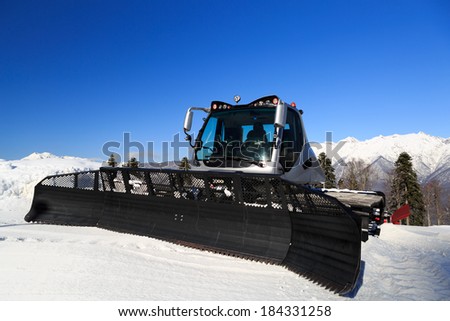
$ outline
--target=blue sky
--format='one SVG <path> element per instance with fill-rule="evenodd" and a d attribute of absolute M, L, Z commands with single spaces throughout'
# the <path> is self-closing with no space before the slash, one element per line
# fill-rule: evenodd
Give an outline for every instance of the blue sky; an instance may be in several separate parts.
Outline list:
<path fill-rule="evenodd" d="M 231 101 L 234 95 L 239 93 L 244 103 L 269 94 L 276 94 L 286 101 L 295 101 L 304 111 L 304 122 L 311 141 L 324 141 L 326 132 L 332 132 L 334 141 L 352 136 L 362 140 L 381 135 L 402 134 L 423 131 L 429 134 L 448 138 L 450 133 L 450 2 L 443 0 L 378 0 L 218 1 L 211 0 L 185 1 L 94 1 L 72 0 L 58 1 L 16 1 L 0 1 L 0 159 L 19 159 L 33 152 L 40 152 L 106 159 L 102 152 L 102 146 L 109 141 L 123 142 L 123 133 L 130 133 L 130 138 L 145 145 L 152 140 L 156 148 L 155 154 L 161 154 L 162 141 L 171 141 L 174 134 L 181 132 L 186 109 L 191 106 L 208 106 L 211 100 Z"/>

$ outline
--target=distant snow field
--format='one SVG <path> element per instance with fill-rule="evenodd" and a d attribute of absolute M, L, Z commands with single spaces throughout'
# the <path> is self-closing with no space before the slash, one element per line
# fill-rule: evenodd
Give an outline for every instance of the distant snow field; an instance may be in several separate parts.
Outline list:
<path fill-rule="evenodd" d="M 98 168 L 101 163 L 85 159 L 72 157 L 58 157 L 45 153 L 32 155 L 17 161 L 0 161 L 0 300 L 224 300 L 279 301 L 334 300 L 430 300 L 435 301 L 450 300 L 450 226 L 414 227 L 383 224 L 380 238 L 372 237 L 362 247 L 363 273 L 359 290 L 353 297 L 340 297 L 279 266 L 268 265 L 192 249 L 145 237 L 123 234 L 95 228 L 43 225 L 26 223 L 23 218 L 30 207 L 34 185 L 47 175 Z"/>

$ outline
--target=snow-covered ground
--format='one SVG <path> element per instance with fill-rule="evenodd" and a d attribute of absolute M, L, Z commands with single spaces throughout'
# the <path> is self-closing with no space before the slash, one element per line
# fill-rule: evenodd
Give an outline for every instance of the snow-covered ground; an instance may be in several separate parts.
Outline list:
<path fill-rule="evenodd" d="M 46 175 L 99 167 L 98 162 L 72 157 L 58 157 L 48 154 L 34 154 L 29 157 L 16 161 L 0 161 L 0 300 L 228 300 L 274 301 L 345 300 L 409 300 L 450 300 L 450 226 L 416 227 L 397 226 L 384 224 L 379 238 L 371 238 L 362 246 L 362 257 L 364 268 L 361 287 L 354 297 L 340 297 L 279 266 L 268 265 L 192 249 L 145 237 L 123 234 L 95 228 L 28 224 L 22 220 L 31 204 L 33 186 Z"/>

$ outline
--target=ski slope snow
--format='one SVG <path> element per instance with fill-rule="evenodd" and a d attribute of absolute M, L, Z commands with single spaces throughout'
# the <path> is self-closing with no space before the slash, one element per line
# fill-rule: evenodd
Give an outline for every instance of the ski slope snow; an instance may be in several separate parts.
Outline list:
<path fill-rule="evenodd" d="M 40 180 L 50 174 L 97 168 L 101 163 L 74 157 L 57 157 L 50 154 L 33 154 L 19 161 L 0 161 L 0 300 L 172 300 L 288 301 L 331 300 L 378 300 L 393 301 L 406 300 L 437 301 L 450 300 L 450 226 L 415 227 L 383 225 L 380 238 L 372 237 L 362 247 L 363 270 L 358 291 L 351 297 L 340 297 L 279 266 L 269 265 L 197 250 L 150 238 L 113 232 L 96 228 L 43 225 L 26 223 L 23 219 L 31 204 L 33 186 Z"/>

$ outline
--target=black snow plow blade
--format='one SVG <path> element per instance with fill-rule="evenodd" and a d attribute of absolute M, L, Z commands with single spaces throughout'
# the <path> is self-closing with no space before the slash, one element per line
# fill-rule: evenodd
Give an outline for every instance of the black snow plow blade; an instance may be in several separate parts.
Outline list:
<path fill-rule="evenodd" d="M 359 273 L 361 246 L 361 219 L 348 208 L 333 198 L 300 185 L 291 184 L 274 175 L 251 175 L 236 173 L 120 168 L 101 168 L 101 170 L 51 176 L 47 177 L 36 186 L 31 210 L 25 217 L 25 221 L 51 224 L 93 226 L 115 231 L 147 236 L 193 247 L 265 262 L 279 264 L 324 286 L 337 293 L 346 294 L 354 288 Z"/>

